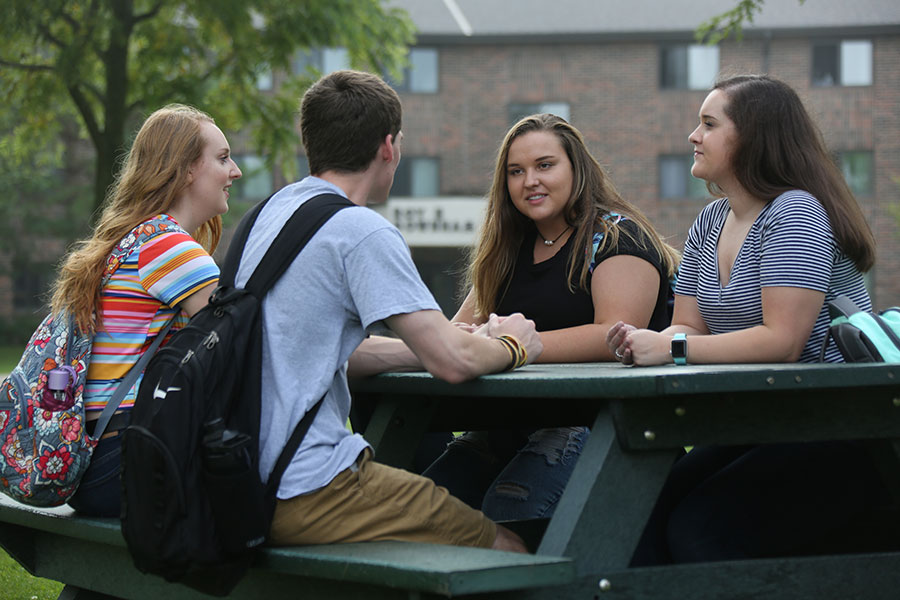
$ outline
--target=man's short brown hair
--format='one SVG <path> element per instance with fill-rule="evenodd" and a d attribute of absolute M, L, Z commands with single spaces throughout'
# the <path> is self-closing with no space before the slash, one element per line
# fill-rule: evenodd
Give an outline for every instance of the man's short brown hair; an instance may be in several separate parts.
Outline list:
<path fill-rule="evenodd" d="M 402 112 L 399 95 L 381 79 L 373 74 L 349 70 L 334 71 L 323 77 L 310 87 L 304 95 L 301 104 L 301 134 L 311 174 L 315 175 L 331 170 L 354 172 L 365 170 L 374 157 L 379 145 L 389 133 L 396 138 L 401 128 Z"/>

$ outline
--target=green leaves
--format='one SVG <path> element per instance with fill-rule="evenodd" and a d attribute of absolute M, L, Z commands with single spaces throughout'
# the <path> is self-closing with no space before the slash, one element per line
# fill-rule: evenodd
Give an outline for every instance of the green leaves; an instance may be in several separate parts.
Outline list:
<path fill-rule="evenodd" d="M 0 27 L 0 115 L 12 116 L 22 125 L 14 132 L 16 156 L 28 156 L 29 144 L 46 147 L 58 134 L 60 120 L 74 115 L 83 135 L 90 138 L 98 156 L 94 203 L 102 202 L 102 191 L 112 180 L 116 155 L 121 154 L 135 127 L 152 111 L 171 102 L 189 103 L 210 113 L 229 137 L 239 130 L 248 131 L 256 151 L 291 174 L 296 169 L 294 157 L 299 143 L 294 124 L 300 96 L 316 74 L 294 71 L 293 64 L 297 52 L 324 47 L 345 47 L 354 67 L 377 72 L 401 73 L 408 46 L 414 39 L 414 27 L 404 11 L 383 6 L 379 0 L 254 0 L 219 0 L 215 3 L 199 0 L 6 0 Z M 258 87 L 259 76 L 274 73 L 278 80 L 277 91 Z"/>
<path fill-rule="evenodd" d="M 755 14 L 761 12 L 765 0 L 740 0 L 735 7 L 711 18 L 699 25 L 695 33 L 695 39 L 700 43 L 715 45 L 733 34 L 737 40 L 742 40 L 744 23 L 753 23 Z M 801 5 L 806 0 L 798 0 Z"/>

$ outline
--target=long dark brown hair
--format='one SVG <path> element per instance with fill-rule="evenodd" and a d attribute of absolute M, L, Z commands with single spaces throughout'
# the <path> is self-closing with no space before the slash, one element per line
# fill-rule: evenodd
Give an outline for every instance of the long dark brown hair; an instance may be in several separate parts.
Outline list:
<path fill-rule="evenodd" d="M 720 80 L 712 88 L 726 94 L 725 113 L 734 124 L 737 132 L 737 145 L 732 154 L 732 169 L 736 178 L 746 191 L 756 197 L 769 201 L 786 191 L 798 189 L 810 192 L 822 205 L 828 214 L 832 231 L 841 249 L 862 272 L 868 271 L 875 262 L 875 240 L 858 203 L 826 147 L 821 133 L 794 90 L 783 82 L 764 75 L 739 75 Z M 720 197 L 725 194 L 714 184 L 708 184 L 710 191 Z"/>

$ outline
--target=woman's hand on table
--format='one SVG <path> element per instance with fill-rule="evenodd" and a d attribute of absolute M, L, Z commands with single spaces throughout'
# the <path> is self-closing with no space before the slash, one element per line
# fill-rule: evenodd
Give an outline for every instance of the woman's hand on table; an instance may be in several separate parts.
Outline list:
<path fill-rule="evenodd" d="M 611 328 L 607 334 L 607 343 L 610 350 L 619 361 L 627 365 L 647 366 L 665 364 L 672 362 L 670 351 L 672 335 L 665 333 L 661 333 L 646 329 L 640 329 L 620 321 Z"/>
<path fill-rule="evenodd" d="M 624 364 L 632 364 L 633 357 L 630 350 L 625 343 L 628 333 L 636 330 L 638 328 L 618 320 L 609 330 L 606 337 L 606 341 L 609 349 L 616 359 Z"/>
<path fill-rule="evenodd" d="M 661 333 L 646 329 L 636 329 L 627 333 L 623 344 L 625 349 L 623 353 L 629 358 L 631 363 L 638 366 L 648 366 L 666 364 L 673 362 L 670 351 L 673 335 Z"/>

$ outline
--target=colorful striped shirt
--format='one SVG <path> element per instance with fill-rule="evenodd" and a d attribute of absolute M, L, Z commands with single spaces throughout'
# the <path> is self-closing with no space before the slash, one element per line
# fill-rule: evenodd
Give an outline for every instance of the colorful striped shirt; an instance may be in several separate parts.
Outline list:
<path fill-rule="evenodd" d="M 219 269 L 209 254 L 168 215 L 159 215 L 153 219 L 166 221 L 166 231 L 156 235 L 139 246 L 120 265 L 101 291 L 100 313 L 102 320 L 100 327 L 93 340 L 92 355 L 87 375 L 84 395 L 86 411 L 100 411 L 125 375 L 155 338 L 177 309 L 181 313 L 172 325 L 171 333 L 183 327 L 188 321 L 188 315 L 179 309 L 172 308 L 203 287 L 218 281 Z M 132 408 L 139 380 L 126 395 L 120 408 Z"/>
<path fill-rule="evenodd" d="M 835 240 L 827 213 L 819 201 L 807 192 L 794 190 L 780 195 L 764 207 L 751 227 L 735 259 L 727 286 L 720 285 L 717 250 L 719 237 L 730 209 L 727 198 L 716 200 L 705 207 L 690 230 L 678 274 L 675 294 L 696 297 L 699 310 L 710 332 L 716 334 L 750 328 L 763 324 L 761 292 L 763 287 L 793 287 L 811 289 L 825 293 L 825 301 L 801 355 L 800 362 L 816 362 L 829 322 L 827 302 L 844 293 L 863 310 L 871 310 L 871 302 L 861 274 L 851 259 L 843 253 Z M 825 362 L 843 362 L 840 353 L 832 340 L 826 353 Z"/>

